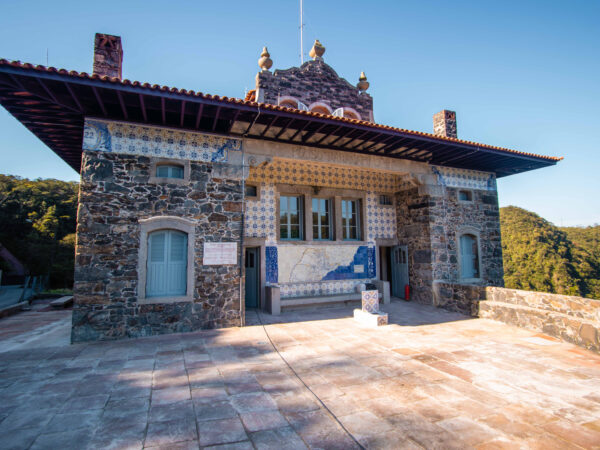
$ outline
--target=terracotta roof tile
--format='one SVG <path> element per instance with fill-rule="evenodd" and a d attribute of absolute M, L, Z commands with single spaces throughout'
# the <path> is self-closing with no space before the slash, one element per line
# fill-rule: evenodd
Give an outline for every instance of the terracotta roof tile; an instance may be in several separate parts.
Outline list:
<path fill-rule="evenodd" d="M 533 157 L 553 161 L 560 161 L 564 157 L 557 157 L 541 155 L 464 140 L 440 136 L 428 133 L 404 129 L 361 120 L 325 115 L 316 112 L 306 111 L 269 104 L 255 102 L 256 91 L 249 91 L 244 100 L 222 96 L 206 94 L 199 92 L 154 84 L 144 83 L 94 74 L 90 75 L 84 72 L 71 71 L 16 61 L 9 61 L 5 59 L 0 59 L 0 66 L 10 66 L 25 69 L 30 69 L 42 72 L 57 73 L 68 76 L 102 81 L 113 84 L 133 86 L 156 91 L 167 92 L 229 103 L 258 107 L 266 110 L 292 112 L 301 115 L 316 117 L 325 117 L 336 121 L 370 127 L 376 129 L 388 130 L 416 136 L 420 136 L 441 141 L 458 143 L 520 155 Z"/>

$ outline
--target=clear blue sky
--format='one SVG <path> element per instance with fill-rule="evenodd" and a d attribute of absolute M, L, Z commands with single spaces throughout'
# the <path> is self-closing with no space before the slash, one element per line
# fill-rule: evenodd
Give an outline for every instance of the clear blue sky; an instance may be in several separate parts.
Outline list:
<path fill-rule="evenodd" d="M 376 122 L 430 133 L 433 113 L 445 108 L 457 111 L 459 138 L 535 153 L 566 157 L 556 166 L 501 179 L 498 183 L 501 206 L 513 204 L 533 211 L 558 225 L 588 225 L 600 222 L 600 1 L 393 1 L 305 0 L 305 53 L 316 37 L 326 46 L 325 61 L 353 84 L 362 70 L 366 71 L 374 98 Z M 91 73 L 94 32 L 122 35 L 124 50 L 124 74 L 126 78 L 242 98 L 246 89 L 252 89 L 261 47 L 267 44 L 276 69 L 299 64 L 298 0 L 248 1 L 33 1 L 25 1 L 0 3 L 0 57 L 45 65 L 47 48 L 50 66 Z M 79 176 L 5 111 L 0 108 L 0 173 L 74 180 Z"/>

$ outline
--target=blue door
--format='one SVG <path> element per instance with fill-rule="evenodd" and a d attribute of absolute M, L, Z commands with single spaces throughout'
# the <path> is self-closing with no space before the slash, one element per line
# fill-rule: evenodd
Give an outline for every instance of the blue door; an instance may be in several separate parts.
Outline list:
<path fill-rule="evenodd" d="M 392 296 L 403 299 L 405 299 L 405 286 L 409 284 L 408 269 L 408 257 L 407 246 L 396 246 L 392 248 L 391 256 L 392 258 Z"/>
<path fill-rule="evenodd" d="M 259 308 L 259 289 L 260 283 L 259 279 L 260 271 L 259 272 L 260 265 L 259 260 L 260 252 L 260 248 L 246 248 L 245 253 L 245 304 L 246 308 Z"/>

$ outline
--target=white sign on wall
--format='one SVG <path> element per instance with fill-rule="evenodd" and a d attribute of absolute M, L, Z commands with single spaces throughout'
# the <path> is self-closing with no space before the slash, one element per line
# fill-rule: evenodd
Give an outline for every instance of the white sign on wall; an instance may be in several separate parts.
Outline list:
<path fill-rule="evenodd" d="M 205 242 L 204 246 L 203 265 L 220 265 L 237 264 L 237 242 L 223 242 L 211 243 Z"/>

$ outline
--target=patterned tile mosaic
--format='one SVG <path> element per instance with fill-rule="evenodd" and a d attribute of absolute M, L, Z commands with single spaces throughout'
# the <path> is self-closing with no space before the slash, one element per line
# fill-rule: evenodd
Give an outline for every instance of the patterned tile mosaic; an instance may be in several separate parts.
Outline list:
<path fill-rule="evenodd" d="M 85 119 L 83 150 L 109 152 L 145 156 L 150 156 L 206 162 L 228 162 L 228 151 L 241 151 L 241 140 L 153 126 L 149 126 L 93 119 Z"/>
<path fill-rule="evenodd" d="M 365 169 L 336 167 L 324 164 L 302 161 L 288 161 L 276 160 L 265 166 L 251 167 L 248 181 L 255 182 L 280 183 L 337 188 L 343 188 L 363 190 L 370 190 L 389 193 L 396 192 L 399 179 L 397 175 L 372 171 Z"/>
<path fill-rule="evenodd" d="M 265 246 L 266 260 L 266 284 L 274 284 L 278 283 L 278 250 L 276 246 Z"/>
<path fill-rule="evenodd" d="M 368 246 L 359 246 L 356 251 L 351 261 L 346 265 L 340 265 L 330 271 L 321 279 L 324 280 L 364 279 L 371 278 L 371 267 L 374 267 L 375 261 L 370 261 L 371 253 Z"/>
<path fill-rule="evenodd" d="M 373 313 L 377 313 L 379 310 L 379 291 L 375 290 L 367 291 L 366 290 L 361 292 L 362 310 L 366 312 Z"/>
<path fill-rule="evenodd" d="M 275 188 L 273 184 L 268 184 L 262 183 L 258 188 L 260 191 L 259 200 L 250 200 L 246 201 L 245 212 L 245 237 L 254 237 L 265 238 L 267 244 L 274 244 L 276 241 L 276 217 Z"/>
<path fill-rule="evenodd" d="M 367 239 L 370 245 L 374 245 L 377 238 L 383 238 L 392 239 L 396 237 L 396 213 L 395 206 L 383 206 L 379 204 L 379 195 L 372 192 L 369 192 L 366 197 Z"/>
<path fill-rule="evenodd" d="M 478 189 L 494 191 L 497 189 L 496 184 L 496 176 L 492 173 L 438 166 L 432 166 L 432 172 L 438 176 L 439 184 L 449 187 Z"/>
<path fill-rule="evenodd" d="M 349 280 L 335 281 L 321 281 L 301 283 L 280 283 L 280 294 L 282 298 L 300 297 L 307 296 L 319 296 L 356 293 L 356 286 L 365 282 L 365 280 Z"/>

